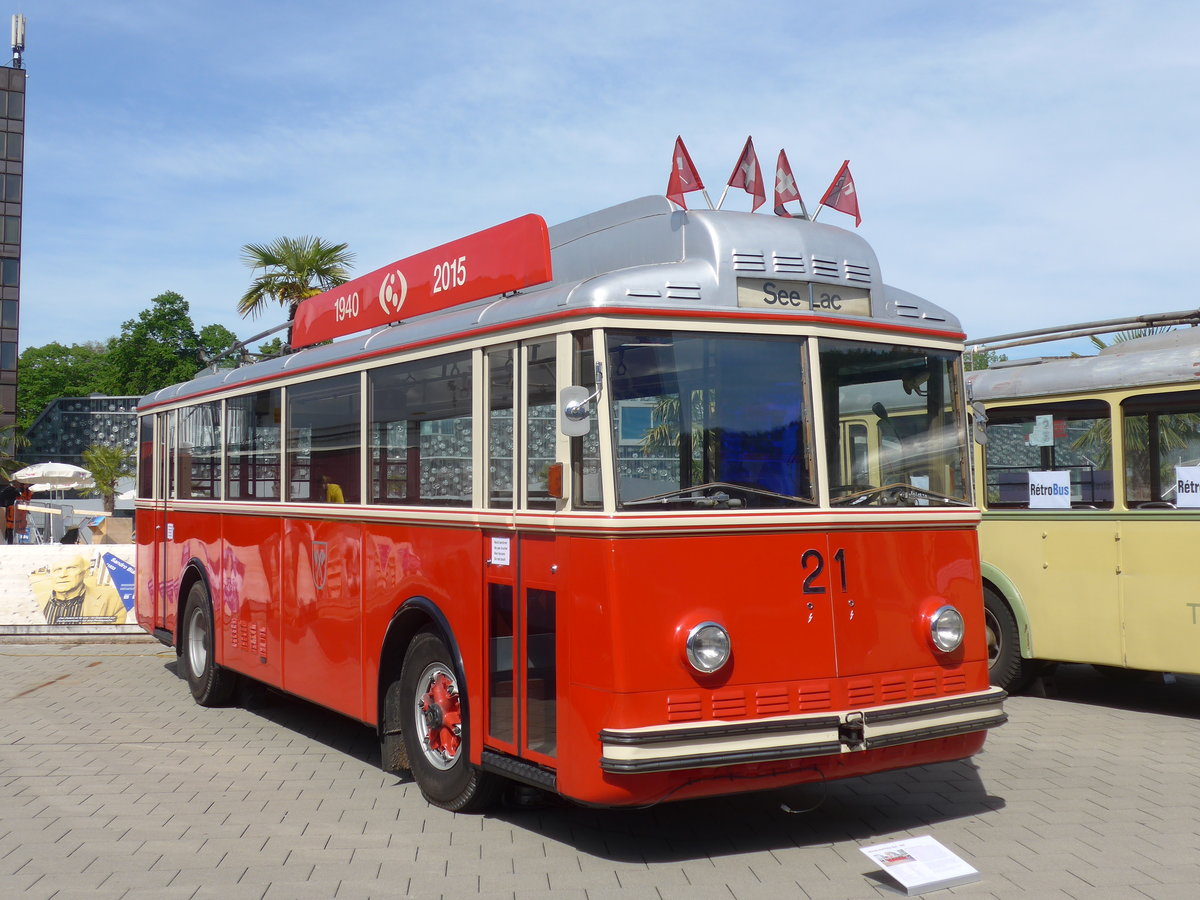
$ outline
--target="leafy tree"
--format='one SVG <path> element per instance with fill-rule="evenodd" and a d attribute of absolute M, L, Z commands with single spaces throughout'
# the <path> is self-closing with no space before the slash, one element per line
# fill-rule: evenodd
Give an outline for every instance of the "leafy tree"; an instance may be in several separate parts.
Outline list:
<path fill-rule="evenodd" d="M 1008 358 L 1006 354 L 991 350 L 973 351 L 968 347 L 964 358 L 966 371 L 975 371 L 988 369 L 997 362 L 1007 361 Z"/>
<path fill-rule="evenodd" d="M 233 347 L 238 341 L 237 335 L 229 329 L 219 324 L 213 324 L 201 328 L 198 334 L 203 361 L 207 363 Z M 238 364 L 237 356 L 231 355 L 220 360 L 218 366 L 222 368 L 233 368 Z"/>
<path fill-rule="evenodd" d="M 262 358 L 270 358 L 282 355 L 286 349 L 282 338 L 277 336 L 260 344 L 256 350 L 257 355 Z"/>
<path fill-rule="evenodd" d="M 98 342 L 68 345 L 54 342 L 42 346 L 26 348 L 20 355 L 16 424 L 21 431 L 27 430 L 49 403 L 60 397 L 83 396 L 104 391 L 108 378 L 108 345 Z"/>
<path fill-rule="evenodd" d="M 236 307 L 243 317 L 257 317 L 268 304 L 278 303 L 287 310 L 287 322 L 292 322 L 301 301 L 345 282 L 349 279 L 348 269 L 354 258 L 346 243 L 331 244 L 318 237 L 304 236 L 297 238 L 282 237 L 269 244 L 247 244 L 243 246 L 243 263 L 258 273 Z M 291 344 L 291 330 L 289 326 L 287 344 Z"/>
<path fill-rule="evenodd" d="M 179 293 L 168 291 L 153 298 L 151 307 L 123 324 L 121 335 L 110 344 L 108 376 L 105 387 L 108 393 L 136 395 L 144 394 L 193 377 L 205 365 L 201 355 L 205 345 L 190 318 L 188 303 Z M 212 330 L 217 325 L 204 330 L 211 336 Z"/>
<path fill-rule="evenodd" d="M 111 514 L 115 509 L 116 485 L 121 478 L 132 476 L 135 472 L 134 457 L 130 450 L 117 446 L 93 445 L 82 451 L 83 466 L 91 472 L 95 486 L 88 494 L 102 497 L 105 511 Z"/>

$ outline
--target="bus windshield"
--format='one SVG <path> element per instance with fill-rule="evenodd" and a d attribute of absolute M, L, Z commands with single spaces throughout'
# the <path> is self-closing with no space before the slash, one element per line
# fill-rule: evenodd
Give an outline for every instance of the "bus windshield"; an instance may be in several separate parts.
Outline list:
<path fill-rule="evenodd" d="M 833 505 L 899 506 L 968 505 L 970 482 L 967 474 L 966 429 L 960 413 L 962 384 L 959 354 L 951 351 L 822 338 L 819 342 L 827 463 L 831 477 L 830 494 Z"/>
<path fill-rule="evenodd" d="M 608 346 L 619 509 L 663 505 L 673 508 L 762 508 L 808 506 L 815 504 L 806 421 L 802 339 L 793 337 L 751 336 L 666 331 L 610 332 Z"/>

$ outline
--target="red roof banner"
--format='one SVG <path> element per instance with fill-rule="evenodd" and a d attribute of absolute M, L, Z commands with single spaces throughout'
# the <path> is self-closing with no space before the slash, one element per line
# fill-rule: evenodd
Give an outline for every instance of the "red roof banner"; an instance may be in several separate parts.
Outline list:
<path fill-rule="evenodd" d="M 541 215 L 529 214 L 392 263 L 300 303 L 293 325 L 292 345 L 301 347 L 485 298 L 547 282 L 552 278 L 551 257 L 547 225 Z"/>

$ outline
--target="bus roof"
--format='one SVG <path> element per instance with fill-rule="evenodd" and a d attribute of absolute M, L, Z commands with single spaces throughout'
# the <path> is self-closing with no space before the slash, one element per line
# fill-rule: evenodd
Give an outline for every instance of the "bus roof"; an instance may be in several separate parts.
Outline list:
<path fill-rule="evenodd" d="M 194 380 L 147 394 L 138 405 L 142 408 L 313 368 L 322 368 L 407 347 L 439 342 L 469 333 L 503 329 L 539 319 L 600 312 L 655 313 L 738 313 L 738 279 L 829 284 L 871 290 L 871 324 L 888 323 L 960 338 L 960 322 L 947 311 L 916 296 L 883 283 L 875 253 L 863 238 L 842 228 L 802 219 L 720 210 L 681 210 L 659 195 L 633 200 L 549 228 L 553 280 L 530 289 L 488 298 L 420 316 L 248 366 L 203 372 Z M 755 309 L 755 313 L 783 318 L 837 316 L 826 311 Z M 846 315 L 847 324 L 862 324 L 865 317 Z"/>
<path fill-rule="evenodd" d="M 1116 342 L 1092 356 L 1020 359 L 995 364 L 989 369 L 968 373 L 967 379 L 972 399 L 986 401 L 1168 384 L 1200 384 L 1200 329 L 1188 327 L 1163 333 Z"/>

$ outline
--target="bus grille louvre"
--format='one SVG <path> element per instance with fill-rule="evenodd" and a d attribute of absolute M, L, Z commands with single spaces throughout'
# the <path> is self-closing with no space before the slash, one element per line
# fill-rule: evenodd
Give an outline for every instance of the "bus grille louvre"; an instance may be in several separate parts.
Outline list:
<path fill-rule="evenodd" d="M 712 702 L 713 716 L 722 718 L 733 717 L 744 717 L 747 713 L 747 704 L 745 692 L 740 691 L 728 691 L 712 694 Z"/>
<path fill-rule="evenodd" d="M 765 255 L 762 251 L 755 252 L 750 251 L 733 251 L 732 256 L 733 267 L 735 271 L 755 271 L 766 272 Z"/>
<path fill-rule="evenodd" d="M 756 706 L 756 714 L 761 715 L 768 715 L 785 714 L 790 712 L 788 693 L 783 687 L 774 689 L 761 689 L 757 691 L 755 696 Z"/>
<path fill-rule="evenodd" d="M 802 687 L 799 691 L 798 699 L 800 712 L 818 711 L 830 709 L 832 705 L 832 692 L 828 686 L 821 687 Z"/>
<path fill-rule="evenodd" d="M 897 678 L 888 678 L 883 680 L 881 684 L 881 693 L 883 702 L 887 703 L 892 702 L 903 702 L 909 699 L 908 685 L 903 677 Z"/>
<path fill-rule="evenodd" d="M 967 689 L 965 673 L 960 672 L 948 673 L 944 675 L 942 683 L 944 693 L 950 693 L 963 692 Z"/>
<path fill-rule="evenodd" d="M 687 695 L 669 695 L 667 699 L 667 718 L 668 722 L 695 721 L 702 718 L 703 710 L 701 698 L 698 694 L 689 694 Z"/>
<path fill-rule="evenodd" d="M 871 681 L 857 681 L 849 684 L 847 690 L 848 700 L 851 706 L 872 705 L 877 704 L 877 689 L 875 683 Z"/>
<path fill-rule="evenodd" d="M 912 694 L 913 699 L 918 699 L 936 696 L 938 693 L 938 688 L 936 675 L 930 675 L 918 676 L 914 678 Z"/>

